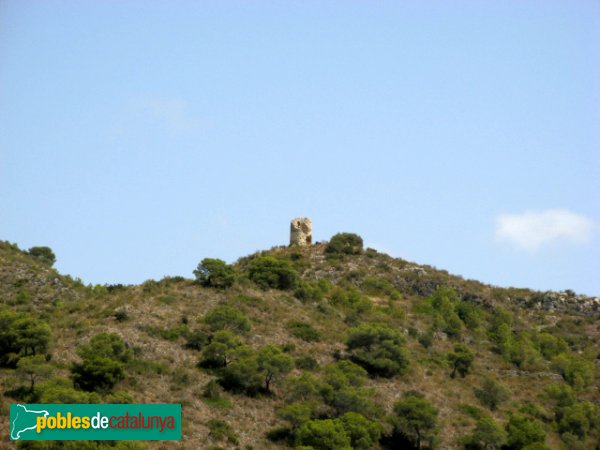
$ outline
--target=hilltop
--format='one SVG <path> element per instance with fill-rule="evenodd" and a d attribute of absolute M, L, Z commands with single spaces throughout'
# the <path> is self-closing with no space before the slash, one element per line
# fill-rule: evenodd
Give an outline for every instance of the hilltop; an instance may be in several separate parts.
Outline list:
<path fill-rule="evenodd" d="M 600 434 L 600 398 L 598 372 L 600 341 L 600 300 L 570 292 L 540 292 L 528 289 L 496 287 L 366 249 L 357 235 L 343 234 L 326 243 L 304 246 L 277 247 L 244 257 L 231 266 L 215 259 L 203 259 L 195 278 L 169 277 L 136 285 L 85 285 L 12 244 L 0 242 L 0 359 L 2 378 L 1 428 L 8 429 L 8 403 L 182 403 L 184 419 L 182 442 L 18 444 L 18 448 L 219 448 L 238 449 L 313 448 L 461 448 L 596 449 Z M 88 370 L 97 355 L 106 350 L 108 342 L 115 351 L 112 371 Z M 1 448 L 12 448 L 6 433 Z"/>

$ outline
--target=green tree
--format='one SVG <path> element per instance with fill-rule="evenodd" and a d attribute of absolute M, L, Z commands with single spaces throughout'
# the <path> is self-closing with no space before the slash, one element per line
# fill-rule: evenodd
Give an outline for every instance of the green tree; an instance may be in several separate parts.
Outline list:
<path fill-rule="evenodd" d="M 580 439 L 585 439 L 591 430 L 597 430 L 600 426 L 600 408 L 592 403 L 587 401 L 582 401 L 558 410 L 559 426 L 560 433 L 570 433 L 576 436 Z"/>
<path fill-rule="evenodd" d="M 567 353 L 562 353 L 554 358 L 552 362 L 553 368 L 572 386 L 576 389 L 581 389 L 589 385 L 593 382 L 595 375 L 595 368 L 593 363 L 579 356 Z"/>
<path fill-rule="evenodd" d="M 340 360 L 326 366 L 324 370 L 324 381 L 331 386 L 334 390 L 338 390 L 346 386 L 360 387 L 366 384 L 368 372 L 360 366 L 348 360 Z"/>
<path fill-rule="evenodd" d="M 234 268 L 220 259 L 204 258 L 198 265 L 197 269 L 194 272 L 197 281 L 202 285 L 219 289 L 225 289 L 232 286 L 236 279 L 236 273 Z"/>
<path fill-rule="evenodd" d="M 270 393 L 270 386 L 272 381 L 277 377 L 287 374 L 293 369 L 294 365 L 293 361 L 291 357 L 282 352 L 280 348 L 270 345 L 268 345 L 261 348 L 258 353 L 258 369 L 264 372 L 264 386 L 266 391 Z"/>
<path fill-rule="evenodd" d="M 203 320 L 208 326 L 211 331 L 228 330 L 238 334 L 243 334 L 249 331 L 251 327 L 250 322 L 242 311 L 236 309 L 228 306 L 218 306 L 205 315 Z"/>
<path fill-rule="evenodd" d="M 408 357 L 404 345 L 404 339 L 399 331 L 386 325 L 374 324 L 367 324 L 352 329 L 346 343 L 348 351 L 350 352 L 352 361 L 360 365 L 373 375 L 385 377 L 391 377 L 406 372 L 408 365 Z"/>
<path fill-rule="evenodd" d="M 277 415 L 284 420 L 290 423 L 293 429 L 297 429 L 312 418 L 316 408 L 316 402 L 308 402 L 304 401 L 302 402 L 296 402 L 288 404 L 277 411 Z"/>
<path fill-rule="evenodd" d="M 308 446 L 316 450 L 351 450 L 351 440 L 344 428 L 342 423 L 338 420 L 328 419 L 323 420 L 311 420 L 307 422 L 298 430 L 297 437 L 297 443 L 300 445 Z"/>
<path fill-rule="evenodd" d="M 78 353 L 82 360 L 82 363 L 75 363 L 71 369 L 75 385 L 85 390 L 92 391 L 107 391 L 113 388 L 115 384 L 124 378 L 125 372 L 125 363 L 131 359 L 132 351 L 119 335 L 112 333 L 99 333 L 92 338 L 89 343 L 79 347 Z"/>
<path fill-rule="evenodd" d="M 49 247 L 45 246 L 36 246 L 29 249 L 28 253 L 37 260 L 46 265 L 51 266 L 56 262 L 56 257 L 53 251 Z"/>
<path fill-rule="evenodd" d="M 260 369 L 256 352 L 247 346 L 239 346 L 233 352 L 231 358 L 231 362 L 219 371 L 219 382 L 225 389 L 244 393 L 251 396 L 255 395 L 262 389 L 265 377 L 264 371 Z"/>
<path fill-rule="evenodd" d="M 452 368 L 451 377 L 454 378 L 457 372 L 464 378 L 469 371 L 471 366 L 474 359 L 474 355 L 465 344 L 458 344 L 454 346 L 454 351 L 448 354 L 447 358 Z"/>
<path fill-rule="evenodd" d="M 477 422 L 474 431 L 467 439 L 467 448 L 472 449 L 479 449 L 488 450 L 499 449 L 507 442 L 507 436 L 505 431 L 498 426 L 492 418 L 486 417 L 482 417 Z"/>
<path fill-rule="evenodd" d="M 525 416 L 519 414 L 515 414 L 510 416 L 508 423 L 506 425 L 505 429 L 507 433 L 507 443 L 509 449 L 519 450 L 527 446 L 527 445 L 539 442 L 543 443 L 545 439 L 545 434 L 540 423 Z"/>
<path fill-rule="evenodd" d="M 565 340 L 560 337 L 545 332 L 538 335 L 537 340 L 537 344 L 543 357 L 550 360 L 561 353 L 568 351 L 568 346 Z"/>
<path fill-rule="evenodd" d="M 220 330 L 213 335 L 210 343 L 204 348 L 199 365 L 206 368 L 215 368 L 226 367 L 232 360 L 236 349 L 242 345 L 241 340 L 229 330 Z"/>
<path fill-rule="evenodd" d="M 383 429 L 379 423 L 368 419 L 361 415 L 355 412 L 348 412 L 343 415 L 340 418 L 342 425 L 350 439 L 352 448 L 366 450 L 375 448 L 381 436 Z"/>
<path fill-rule="evenodd" d="M 482 383 L 481 388 L 475 388 L 474 393 L 480 402 L 494 412 L 500 404 L 508 399 L 510 394 L 509 390 L 502 384 L 491 378 L 485 378 Z"/>
<path fill-rule="evenodd" d="M 363 239 L 355 233 L 339 233 L 333 236 L 326 247 L 325 252 L 331 254 L 338 254 L 357 255 L 363 252 Z"/>
<path fill-rule="evenodd" d="M 419 393 L 408 392 L 405 397 L 394 404 L 394 414 L 391 419 L 395 432 L 404 436 L 413 443 L 416 448 L 420 450 L 423 442 L 427 442 L 431 444 L 435 439 L 437 434 L 437 422 L 438 410 Z"/>
<path fill-rule="evenodd" d="M 31 317 L 23 313 L 19 313 L 8 310 L 0 310 L 0 365 L 14 367 L 16 366 L 19 357 L 39 354 L 47 352 L 50 344 L 51 330 L 48 324 L 41 320 Z"/>
<path fill-rule="evenodd" d="M 85 392 L 80 390 L 74 389 L 73 384 L 70 380 L 59 378 L 53 378 L 48 380 L 38 383 L 36 387 L 36 392 L 39 397 L 39 403 L 51 403 L 74 404 L 78 403 L 82 404 L 89 403 L 101 403 L 100 395 L 95 392 Z"/>
<path fill-rule="evenodd" d="M 92 338 L 88 344 L 85 344 L 79 347 L 78 353 L 82 358 L 98 356 L 104 357 L 122 362 L 128 362 L 131 358 L 132 352 L 126 342 L 116 333 L 99 333 Z"/>
<path fill-rule="evenodd" d="M 320 381 L 315 378 L 312 374 L 303 371 L 299 376 L 288 379 L 286 385 L 286 401 L 291 402 L 295 402 L 300 401 L 304 402 L 309 401 L 321 401 L 321 391 L 322 387 Z"/>
<path fill-rule="evenodd" d="M 28 379 L 30 383 L 30 391 L 33 392 L 37 381 L 48 378 L 52 375 L 54 368 L 49 364 L 47 362 L 45 357 L 41 355 L 22 357 L 17 364 L 17 373 L 21 375 L 24 378 Z"/>
<path fill-rule="evenodd" d="M 249 264 L 249 278 L 253 281 L 260 287 L 264 289 L 272 288 L 285 290 L 294 288 L 298 281 L 298 275 L 292 264 L 288 261 L 275 258 L 271 256 L 261 256 L 253 259 Z"/>

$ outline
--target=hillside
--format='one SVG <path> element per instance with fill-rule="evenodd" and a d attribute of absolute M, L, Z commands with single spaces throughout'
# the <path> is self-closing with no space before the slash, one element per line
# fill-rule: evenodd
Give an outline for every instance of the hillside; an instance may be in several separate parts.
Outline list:
<path fill-rule="evenodd" d="M 566 292 L 539 292 L 527 289 L 499 288 L 382 254 L 342 234 L 339 247 L 326 242 L 304 247 L 279 247 L 242 258 L 232 265 L 206 259 L 197 279 L 177 277 L 149 280 L 137 286 L 90 285 L 61 274 L 13 244 L 0 242 L 0 358 L 1 388 L 0 427 L 7 431 L 9 403 L 182 403 L 184 440 L 177 442 L 113 443 L 18 443 L 17 448 L 273 449 L 278 448 L 432 448 L 597 449 L 600 444 L 600 381 L 597 370 L 600 360 L 600 300 Z M 125 345 L 116 370 L 109 374 L 86 371 L 86 361 L 101 344 L 103 333 L 114 333 Z M 32 342 L 13 337 L 15 328 L 29 337 L 31 330 L 41 330 L 39 341 Z M 15 448 L 4 433 L 0 448 Z"/>

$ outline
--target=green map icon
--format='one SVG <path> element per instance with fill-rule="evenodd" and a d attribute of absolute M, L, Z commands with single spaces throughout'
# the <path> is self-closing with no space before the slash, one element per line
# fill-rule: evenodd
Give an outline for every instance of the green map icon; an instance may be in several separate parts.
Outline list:
<path fill-rule="evenodd" d="M 14 416 L 10 425 L 10 436 L 12 440 L 18 440 L 24 438 L 23 433 L 36 428 L 37 418 L 38 416 L 46 417 L 50 414 L 45 410 L 29 410 L 24 405 L 18 404 L 16 406 L 16 411 L 10 416 Z"/>

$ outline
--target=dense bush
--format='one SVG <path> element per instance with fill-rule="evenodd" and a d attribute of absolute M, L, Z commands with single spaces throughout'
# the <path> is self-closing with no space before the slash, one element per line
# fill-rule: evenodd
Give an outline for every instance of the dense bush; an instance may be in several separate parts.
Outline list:
<path fill-rule="evenodd" d="M 341 421 L 343 427 L 350 438 L 352 448 L 366 450 L 371 449 L 376 447 L 383 431 L 382 426 L 378 423 L 368 419 L 360 414 L 353 412 L 348 412 L 341 416 L 339 420 Z"/>
<path fill-rule="evenodd" d="M 92 338 L 89 344 L 79 346 L 78 353 L 83 362 L 74 364 L 71 369 L 75 385 L 85 390 L 92 391 L 107 391 L 113 388 L 116 383 L 123 379 L 125 374 L 124 370 L 126 362 L 130 360 L 132 352 L 124 341 L 117 334 L 111 333 L 100 333 Z"/>
<path fill-rule="evenodd" d="M 400 332 L 386 325 L 372 324 L 368 324 L 352 329 L 346 342 L 347 348 L 350 353 L 352 360 L 366 369 L 370 374 L 385 377 L 391 377 L 405 372 L 409 366 L 407 353 L 404 347 L 404 339 Z"/>
<path fill-rule="evenodd" d="M 187 335 L 186 340 L 185 347 L 196 350 L 202 350 L 210 341 L 210 336 L 203 330 L 195 330 Z"/>
<path fill-rule="evenodd" d="M 297 320 L 293 320 L 288 322 L 286 326 L 290 333 L 292 335 L 307 342 L 315 342 L 320 340 L 321 336 L 319 332 L 315 329 L 308 323 L 303 321 Z"/>
<path fill-rule="evenodd" d="M 36 246 L 29 249 L 28 253 L 37 260 L 46 265 L 51 266 L 56 262 L 56 257 L 53 251 L 49 247 L 45 246 Z"/>
<path fill-rule="evenodd" d="M 260 349 L 257 356 L 258 368 L 263 374 L 265 392 L 269 392 L 271 384 L 276 378 L 283 376 L 291 371 L 294 366 L 292 358 L 284 353 L 277 347 L 268 344 Z"/>
<path fill-rule="evenodd" d="M 5 366 L 15 367 L 19 357 L 46 353 L 49 347 L 51 334 L 51 330 L 47 323 L 41 320 L 30 317 L 26 314 L 5 310 L 0 310 L 0 365 Z"/>
<path fill-rule="evenodd" d="M 206 258 L 199 263 L 197 268 L 194 272 L 197 281 L 203 285 L 220 289 L 225 289 L 233 285 L 236 279 L 236 273 L 234 268 L 220 259 Z"/>
<path fill-rule="evenodd" d="M 437 422 L 438 410 L 420 394 L 415 392 L 407 392 L 403 398 L 394 404 L 394 414 L 391 418 L 392 425 L 394 426 L 394 432 L 406 438 L 419 450 L 424 442 L 428 442 L 430 446 L 435 442 L 437 431 Z"/>
<path fill-rule="evenodd" d="M 241 340 L 229 330 L 220 330 L 213 335 L 209 344 L 203 350 L 201 359 L 199 363 L 200 367 L 209 368 L 217 368 L 226 367 L 232 360 L 236 349 L 242 345 Z"/>
<path fill-rule="evenodd" d="M 477 422 L 473 433 L 465 439 L 465 448 L 468 450 L 500 449 L 506 442 L 507 438 L 506 432 L 496 424 L 492 418 L 486 417 L 482 417 Z"/>
<path fill-rule="evenodd" d="M 232 427 L 226 422 L 222 420 L 214 418 L 208 421 L 207 426 L 209 429 L 209 435 L 213 440 L 220 441 L 226 440 L 232 444 L 237 444 L 238 440 L 237 436 Z"/>
<path fill-rule="evenodd" d="M 326 280 L 322 279 L 317 282 L 311 282 L 300 280 L 294 292 L 295 297 L 302 301 L 318 301 L 322 300 L 324 296 L 331 288 L 331 284 Z"/>
<path fill-rule="evenodd" d="M 271 256 L 261 256 L 252 259 L 249 265 L 249 278 L 263 289 L 273 288 L 286 290 L 294 288 L 298 281 L 298 276 L 292 264 L 288 261 L 275 258 Z"/>
<path fill-rule="evenodd" d="M 59 378 L 54 378 L 38 384 L 36 387 L 36 391 L 38 395 L 38 403 L 50 403 L 73 404 L 82 403 L 100 403 L 101 400 L 99 395 L 95 392 L 86 392 L 74 389 L 73 384 L 70 380 Z"/>
<path fill-rule="evenodd" d="M 595 367 L 593 363 L 579 356 L 566 353 L 562 353 L 554 358 L 552 362 L 553 367 L 569 384 L 577 389 L 583 388 L 589 385 L 593 382 L 595 375 Z"/>
<path fill-rule="evenodd" d="M 447 359 L 450 364 L 452 368 L 451 377 L 454 378 L 457 372 L 464 378 L 469 371 L 474 358 L 473 354 L 466 345 L 462 344 L 458 344 L 454 346 L 453 352 L 451 352 L 447 355 Z"/>
<path fill-rule="evenodd" d="M 33 392 L 36 382 L 49 377 L 53 373 L 54 369 L 53 366 L 49 365 L 43 355 L 34 355 L 20 358 L 17 364 L 17 373 L 23 378 L 29 381 L 30 385 L 30 391 Z"/>
<path fill-rule="evenodd" d="M 363 239 L 355 233 L 339 233 L 333 236 L 326 247 L 325 252 L 329 254 L 348 255 L 356 255 L 362 253 L 363 249 Z"/>
<path fill-rule="evenodd" d="M 218 306 L 204 316 L 203 322 L 208 325 L 211 331 L 228 330 L 238 334 L 243 334 L 249 331 L 251 327 L 250 322 L 242 311 L 236 309 L 228 306 Z"/>
<path fill-rule="evenodd" d="M 535 443 L 543 443 L 545 439 L 545 434 L 540 423 L 525 416 L 518 414 L 510 416 L 509 420 L 505 428 L 508 436 L 507 440 L 508 448 L 518 450 Z"/>
<path fill-rule="evenodd" d="M 500 404 L 508 399 L 510 394 L 508 389 L 503 385 L 491 378 L 486 378 L 483 382 L 481 388 L 475 388 L 474 392 L 479 401 L 485 406 L 489 408 L 490 410 L 495 411 Z"/>
<path fill-rule="evenodd" d="M 346 432 L 343 425 L 339 420 L 326 419 L 324 420 L 312 420 L 307 422 L 298 430 L 297 437 L 297 442 L 299 445 L 306 446 L 315 450 L 348 450 L 352 449 L 350 436 Z"/>

